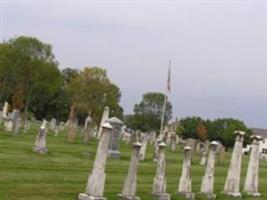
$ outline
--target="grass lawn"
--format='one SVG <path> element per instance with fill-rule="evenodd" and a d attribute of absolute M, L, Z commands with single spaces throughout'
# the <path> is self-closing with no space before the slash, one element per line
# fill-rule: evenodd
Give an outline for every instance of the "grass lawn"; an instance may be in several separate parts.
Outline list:
<path fill-rule="evenodd" d="M 97 141 L 93 140 L 88 144 L 84 144 L 78 135 L 74 143 L 70 144 L 63 132 L 59 137 L 54 137 L 50 132 L 47 137 L 47 141 L 48 153 L 44 155 L 34 153 L 32 149 L 37 131 L 37 127 L 28 134 L 22 133 L 15 137 L 5 131 L 0 131 L 0 200 L 72 200 L 77 199 L 78 193 L 84 192 L 86 185 L 88 176 L 91 170 L 97 145 Z M 127 145 L 121 143 L 120 147 L 121 155 L 121 159 L 117 160 L 108 159 L 106 171 L 107 176 L 104 196 L 111 200 L 117 199 L 117 194 L 121 192 L 125 175 L 126 176 L 131 153 L 131 148 Z M 152 147 L 148 145 L 146 160 L 139 164 L 138 175 L 138 183 L 137 194 L 144 200 L 148 200 L 152 199 L 151 194 L 153 180 L 155 173 L 155 164 L 152 160 Z M 180 150 L 173 152 L 167 149 L 166 156 L 167 193 L 171 193 L 172 199 L 184 199 L 176 195 L 182 165 L 183 155 Z M 216 167 L 215 178 L 215 192 L 217 195 L 217 199 L 228 199 L 225 195 L 221 194 L 229 164 L 230 154 L 226 154 L 227 159 L 224 164 Z M 196 199 L 205 199 L 198 194 L 204 170 L 198 163 L 200 158 L 196 155 L 193 159 L 192 168 L 192 188 L 196 195 Z M 263 161 L 260 167 L 260 178 L 259 189 L 262 194 L 262 198 L 253 198 L 243 195 L 243 199 L 251 200 L 256 199 L 260 200 L 267 199 L 267 190 L 265 190 L 267 185 L 267 162 Z M 248 156 L 244 156 L 242 166 L 241 190 L 243 187 L 244 181 L 247 168 Z M 92 156 L 88 157 L 82 156 L 82 152 L 87 152 Z"/>

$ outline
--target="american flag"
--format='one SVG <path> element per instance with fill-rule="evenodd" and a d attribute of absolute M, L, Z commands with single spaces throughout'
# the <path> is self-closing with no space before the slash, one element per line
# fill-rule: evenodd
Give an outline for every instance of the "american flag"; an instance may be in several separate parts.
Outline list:
<path fill-rule="evenodd" d="M 170 94 L 171 90 L 171 59 L 169 62 L 168 74 L 167 83 L 167 90 Z"/>

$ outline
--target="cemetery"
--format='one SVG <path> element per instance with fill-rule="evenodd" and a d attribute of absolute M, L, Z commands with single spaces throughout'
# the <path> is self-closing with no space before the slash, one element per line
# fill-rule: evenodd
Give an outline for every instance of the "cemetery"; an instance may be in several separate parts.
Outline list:
<path fill-rule="evenodd" d="M 7 124 L 1 123 L 1 143 L 0 163 L 1 176 L 0 191 L 1 199 L 76 199 L 82 200 L 95 199 L 143 199 L 148 200 L 158 199 L 162 200 L 179 199 L 233 199 L 237 198 L 248 199 L 265 199 L 267 195 L 265 188 L 266 183 L 267 164 L 265 160 L 260 159 L 259 144 L 261 136 L 252 136 L 251 155 L 242 154 L 242 143 L 245 132 L 235 131 L 236 139 L 234 149 L 226 152 L 224 161 L 220 163 L 218 157 L 218 143 L 214 141 L 210 143 L 205 165 L 200 165 L 203 155 L 185 144 L 175 143 L 177 148 L 173 149 L 173 144 L 166 145 L 163 138 L 157 145 L 158 155 L 156 162 L 154 156 L 155 146 L 158 140 L 153 141 L 151 136 L 140 132 L 131 136 L 135 138 L 130 141 L 123 140 L 125 132 L 121 131 L 122 121 L 114 117 L 106 120 L 102 125 L 100 136 L 95 129 L 89 139 L 84 141 L 83 128 L 77 127 L 77 136 L 74 142 L 70 143 L 67 136 L 66 127 L 61 129 L 55 136 L 55 130 L 56 123 L 45 121 L 32 121 L 30 129 L 26 132 L 21 128 L 15 136 Z M 110 154 L 109 150 L 119 152 L 119 156 Z M 111 145 L 114 136 L 116 145 Z M 144 144 L 146 149 L 139 154 Z M 85 119 L 87 123 L 89 118 Z"/>
<path fill-rule="evenodd" d="M 266 38 L 267 0 L 249 1 L 244 0 L 232 1 L 201 0 L 185 1 L 180 0 L 162 1 L 155 0 L 141 1 L 102 0 L 98 1 L 86 0 L 0 0 L 0 200 L 267 200 L 267 127 L 266 52 L 267 42 Z"/>

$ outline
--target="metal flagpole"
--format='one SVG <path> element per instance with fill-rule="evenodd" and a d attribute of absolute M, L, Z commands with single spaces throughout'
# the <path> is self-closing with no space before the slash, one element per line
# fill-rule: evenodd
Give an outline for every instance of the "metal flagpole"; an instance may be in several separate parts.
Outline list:
<path fill-rule="evenodd" d="M 160 133 L 160 137 L 164 136 L 163 135 L 164 122 L 166 109 L 167 99 L 167 94 L 169 90 L 170 92 L 170 73 L 171 63 L 171 59 L 169 62 L 168 74 L 167 85 L 164 98 L 164 102 L 163 107 L 161 120 Z"/>

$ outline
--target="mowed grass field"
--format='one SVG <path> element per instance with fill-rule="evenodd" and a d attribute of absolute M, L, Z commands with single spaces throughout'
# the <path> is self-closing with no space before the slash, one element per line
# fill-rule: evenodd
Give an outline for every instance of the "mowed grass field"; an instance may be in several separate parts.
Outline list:
<path fill-rule="evenodd" d="M 72 200 L 77 199 L 78 193 L 84 192 L 86 185 L 88 176 L 91 171 L 98 141 L 94 139 L 87 144 L 83 143 L 80 135 L 78 134 L 74 143 L 69 143 L 64 132 L 55 138 L 52 133 L 48 133 L 47 140 L 48 153 L 41 155 L 33 152 L 32 149 L 37 131 L 37 127 L 29 133 L 21 133 L 17 136 L 13 136 L 9 133 L 0 130 L 0 200 Z M 118 160 L 107 159 L 106 176 L 105 195 L 109 200 L 113 200 L 117 199 L 117 194 L 121 192 L 124 179 L 127 173 L 130 158 L 132 150 L 128 144 L 120 143 L 121 158 Z M 137 194 L 141 199 L 146 200 L 153 199 L 151 193 L 156 164 L 152 160 L 152 148 L 149 144 L 148 147 L 145 162 L 140 162 L 138 170 L 138 181 Z M 182 167 L 183 155 L 179 148 L 175 153 L 167 149 L 166 154 L 166 162 L 167 192 L 171 194 L 171 199 L 177 200 L 184 198 L 176 195 L 177 189 Z M 229 165 L 230 154 L 227 154 L 224 164 L 216 167 L 215 178 L 215 192 L 217 195 L 217 199 L 232 199 L 221 194 Z M 196 199 L 207 199 L 198 194 L 200 188 L 201 180 L 204 173 L 204 167 L 199 165 L 199 156 L 195 155 L 192 162 L 192 189 L 196 194 Z M 251 198 L 244 194 L 242 199 L 250 200 L 255 199 L 262 200 L 267 199 L 267 162 L 263 161 L 260 167 L 260 178 L 259 189 L 262 194 L 262 198 Z M 243 186 L 247 168 L 248 156 L 244 156 L 242 166 L 241 190 Z M 82 155 L 85 151 L 92 156 L 87 157 Z"/>

